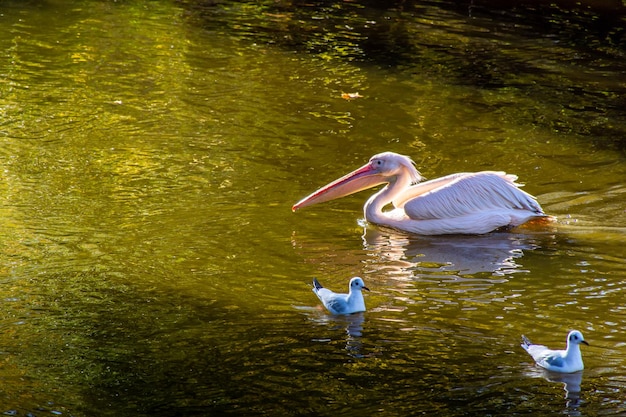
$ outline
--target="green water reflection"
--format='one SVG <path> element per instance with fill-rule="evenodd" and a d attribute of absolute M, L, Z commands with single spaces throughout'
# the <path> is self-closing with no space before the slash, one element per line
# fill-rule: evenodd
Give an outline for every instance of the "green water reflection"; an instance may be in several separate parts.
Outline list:
<path fill-rule="evenodd" d="M 0 411 L 18 415 L 209 415 L 218 414 L 415 415 L 623 414 L 621 393 L 624 388 L 624 239 L 626 228 L 623 139 L 625 135 L 623 9 L 498 6 L 439 2 L 356 2 L 51 2 L 5 2 L 0 5 L 0 116 L 0 200 L 1 359 Z M 458 171 L 497 169 L 513 172 L 559 221 L 553 230 L 526 233 L 422 238 L 372 228 L 359 222 L 366 193 L 291 214 L 293 202 L 385 149 L 411 155 L 428 179 Z M 586 366 L 577 403 L 566 399 L 562 384 L 545 380 L 518 346 L 519 334 L 558 347 L 571 327 L 581 329 L 592 346 L 585 350 Z M 308 283 L 314 275 L 332 289 L 341 289 L 353 275 L 361 275 L 371 289 L 365 314 L 333 318 L 321 311 Z M 363 97 L 345 101 L 341 93 L 356 93 Z"/>

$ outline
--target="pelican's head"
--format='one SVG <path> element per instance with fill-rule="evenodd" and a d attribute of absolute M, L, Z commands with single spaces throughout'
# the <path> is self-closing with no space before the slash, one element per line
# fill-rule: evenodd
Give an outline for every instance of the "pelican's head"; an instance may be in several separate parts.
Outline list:
<path fill-rule="evenodd" d="M 391 152 L 385 152 L 376 155 L 371 158 L 368 163 L 354 171 L 330 183 L 309 195 L 301 200 L 292 207 L 292 211 L 314 204 L 331 200 L 352 194 L 381 184 L 393 182 L 396 177 L 408 175 L 409 182 L 414 183 L 418 182 L 421 178 L 419 173 L 416 169 L 412 160 L 406 156 Z"/>
<path fill-rule="evenodd" d="M 391 177 L 399 175 L 404 171 L 408 172 L 412 183 L 416 183 L 421 180 L 421 176 L 415 167 L 415 164 L 410 157 L 392 152 L 383 152 L 370 158 L 369 163 L 372 169 L 377 171 L 381 175 L 385 177 Z"/>

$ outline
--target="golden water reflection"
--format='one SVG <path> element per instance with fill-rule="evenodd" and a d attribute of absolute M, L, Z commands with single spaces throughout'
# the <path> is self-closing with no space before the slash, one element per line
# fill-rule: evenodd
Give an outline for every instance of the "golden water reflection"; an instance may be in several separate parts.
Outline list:
<path fill-rule="evenodd" d="M 560 387 L 523 376 L 529 364 L 518 342 L 519 334 L 559 335 L 565 327 L 581 328 L 590 339 L 579 410 L 594 414 L 623 412 L 626 272 L 622 256 L 626 219 L 623 202 L 626 167 L 620 145 L 626 125 L 621 103 L 623 58 L 612 25 L 600 44 L 594 18 L 548 10 L 564 33 L 534 23 L 544 18 L 530 10 L 492 15 L 444 2 L 406 2 L 386 4 L 292 2 L 57 2 L 2 1 L 0 45 L 7 59 L 0 60 L 0 218 L 1 380 L 5 381 L 0 410 L 8 414 L 135 415 L 345 414 L 510 415 L 562 412 L 564 408 Z M 548 212 L 560 218 L 555 230 L 423 239 L 361 224 L 363 194 L 294 215 L 290 205 L 307 192 L 384 149 L 411 155 L 429 179 L 461 170 L 505 169 L 519 176 Z M 309 283 L 314 275 L 331 288 L 342 288 L 353 275 L 362 275 L 372 291 L 366 295 L 367 313 L 335 318 L 320 310 Z M 357 100 L 342 99 L 343 92 L 360 92 Z"/>

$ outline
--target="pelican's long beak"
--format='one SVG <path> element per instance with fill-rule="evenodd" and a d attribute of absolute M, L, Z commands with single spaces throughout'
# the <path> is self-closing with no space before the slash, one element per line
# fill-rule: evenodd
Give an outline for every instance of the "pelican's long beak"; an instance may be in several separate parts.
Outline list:
<path fill-rule="evenodd" d="M 328 201 L 349 195 L 381 184 L 387 182 L 377 170 L 369 163 L 360 168 L 328 184 L 296 203 L 292 208 L 294 212 L 300 208 L 319 203 Z"/>

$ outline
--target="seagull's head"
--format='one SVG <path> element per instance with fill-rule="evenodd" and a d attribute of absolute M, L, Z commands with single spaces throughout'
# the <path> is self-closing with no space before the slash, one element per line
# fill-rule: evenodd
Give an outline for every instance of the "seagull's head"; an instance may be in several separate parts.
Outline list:
<path fill-rule="evenodd" d="M 350 280 L 350 291 L 360 291 L 363 289 L 370 291 L 365 285 L 363 280 L 359 277 L 355 277 Z"/>
<path fill-rule="evenodd" d="M 576 330 L 572 330 L 568 335 L 568 345 L 578 345 L 582 343 L 582 344 L 589 345 L 588 342 L 585 341 L 583 336 L 581 332 Z"/>

